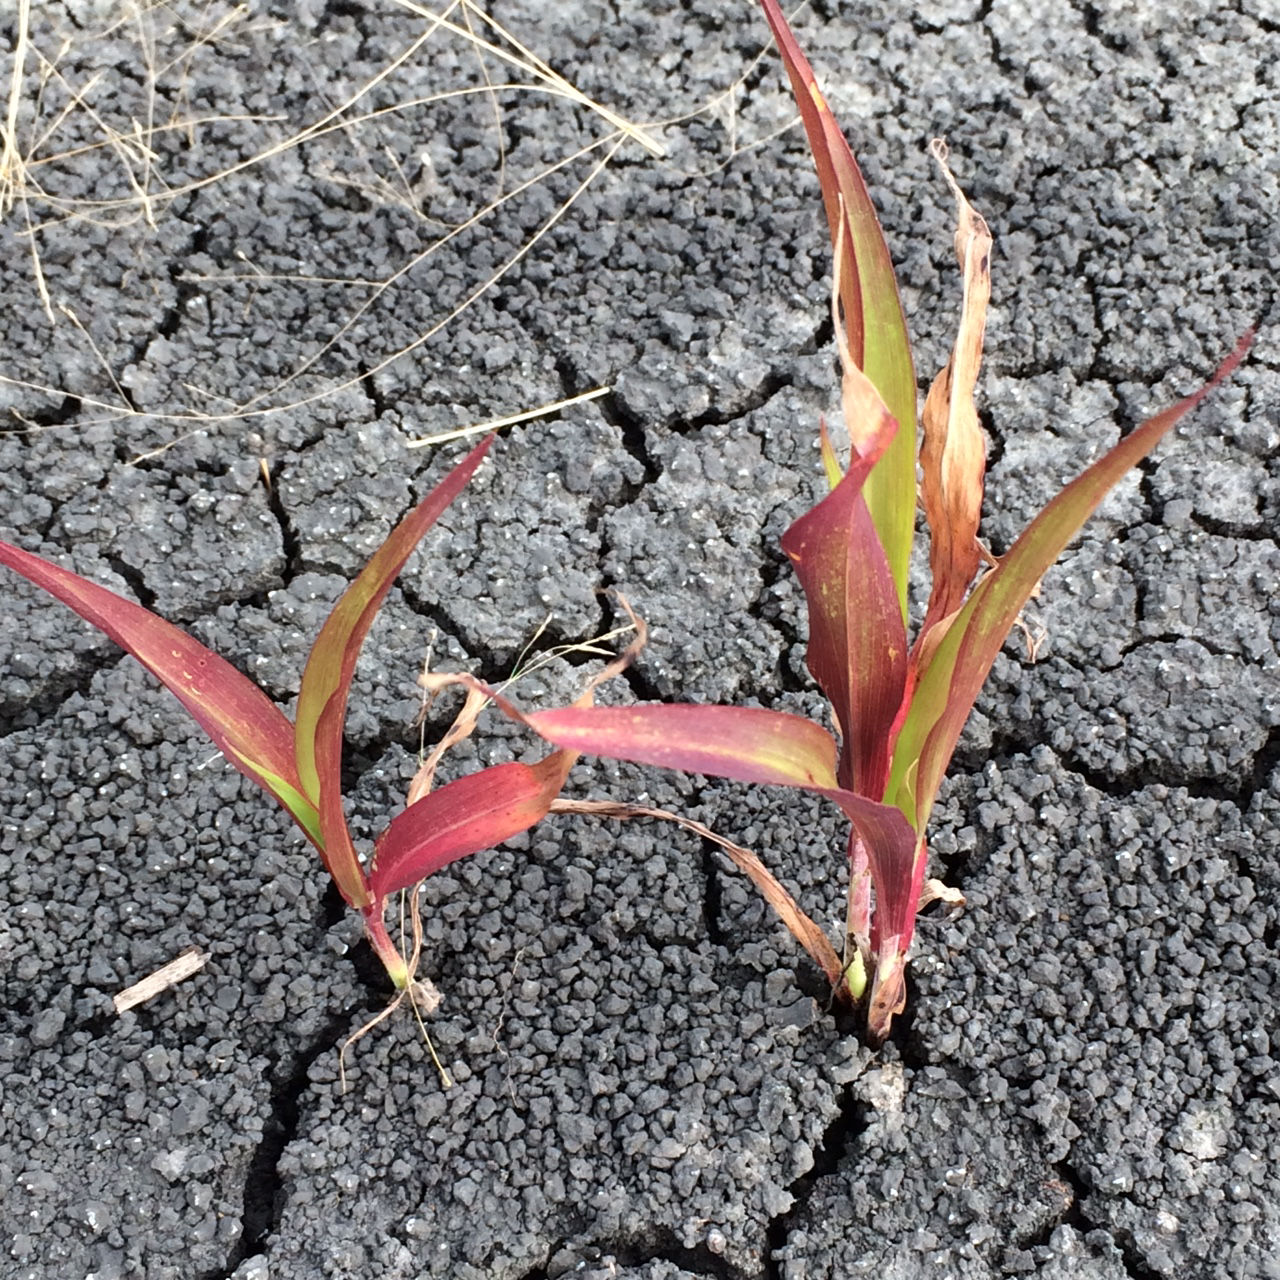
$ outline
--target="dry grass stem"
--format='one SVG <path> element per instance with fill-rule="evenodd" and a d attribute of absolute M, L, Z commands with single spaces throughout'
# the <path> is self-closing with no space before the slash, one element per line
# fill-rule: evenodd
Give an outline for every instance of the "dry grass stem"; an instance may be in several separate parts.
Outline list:
<path fill-rule="evenodd" d="M 598 387 L 586 392 L 502 417 L 409 441 L 406 446 L 411 449 L 441 444 L 497 430 L 548 415 L 594 400 L 610 393 L 611 387 Z"/>

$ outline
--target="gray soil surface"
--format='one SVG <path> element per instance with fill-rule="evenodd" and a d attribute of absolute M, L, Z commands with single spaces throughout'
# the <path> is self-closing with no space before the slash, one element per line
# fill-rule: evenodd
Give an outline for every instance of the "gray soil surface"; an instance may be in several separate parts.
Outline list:
<path fill-rule="evenodd" d="M 1045 634 L 1035 663 L 1015 632 L 980 701 L 933 822 L 935 870 L 966 893 L 967 910 L 921 921 L 908 1013 L 876 1054 L 828 1010 L 819 976 L 743 879 L 692 836 L 650 825 L 558 818 L 425 884 L 422 970 L 445 994 L 428 1028 L 454 1083 L 443 1090 L 414 1020 L 402 1009 L 350 1048 L 342 1091 L 338 1047 L 387 1004 L 387 982 L 303 840 L 132 660 L 13 574 L 0 575 L 0 1276 L 7 1280 L 391 1280 L 762 1280 L 965 1278 L 1249 1280 L 1280 1275 L 1280 736 L 1280 404 L 1273 283 L 1280 268 L 1280 14 L 1271 0 L 869 3 L 803 10 L 796 27 L 862 160 L 898 264 L 924 381 L 944 359 L 959 304 L 948 195 L 925 150 L 939 132 L 998 246 L 982 410 L 992 445 L 985 532 L 1000 551 L 1056 488 L 1142 417 L 1199 385 L 1249 324 L 1261 325 L 1249 364 L 1119 489 L 1045 583 L 1027 621 Z M 346 740 L 353 831 L 367 842 L 399 808 L 416 760 L 417 670 L 434 635 L 434 664 L 502 678 L 526 647 L 588 640 L 616 622 L 603 586 L 622 587 L 651 625 L 651 646 L 612 696 L 748 702 L 822 715 L 803 663 L 804 608 L 777 538 L 818 495 L 817 415 L 836 411 L 825 233 L 807 152 L 762 17 L 744 0 L 496 4 L 499 21 L 584 92 L 663 140 L 663 159 L 630 140 L 494 288 L 439 327 L 551 218 L 609 150 L 610 123 L 564 94 L 507 89 L 423 102 L 441 91 L 530 79 L 407 7 L 386 3 L 108 5 L 71 0 L 33 14 L 16 125 L 27 167 L 3 228 L 0 534 L 139 600 L 220 650 L 287 708 L 324 612 L 398 517 L 460 453 L 406 441 L 609 385 L 610 396 L 509 431 L 394 588 L 360 665 Z M 676 807 L 756 850 L 826 927 L 841 921 L 843 829 L 817 799 L 595 762 L 578 767 L 572 791 Z M 193 945 L 211 957 L 199 975 L 122 1017 L 110 997 Z M 492 715 L 451 769 L 539 754 L 527 735 Z M 564 702 L 591 669 L 581 656 L 552 662 L 515 690 L 528 706 Z M 430 246 L 504 193 L 515 193 L 482 221 Z"/>

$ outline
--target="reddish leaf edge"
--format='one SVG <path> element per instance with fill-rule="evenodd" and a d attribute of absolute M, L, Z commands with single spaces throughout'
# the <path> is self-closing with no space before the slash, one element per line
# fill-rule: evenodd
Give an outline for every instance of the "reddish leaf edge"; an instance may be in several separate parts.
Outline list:
<path fill-rule="evenodd" d="M 868 1035 L 873 1040 L 884 1040 L 893 1017 L 906 1006 L 905 970 L 924 877 L 926 858 L 923 837 L 938 790 L 972 706 L 1013 624 L 1038 583 L 1123 475 L 1151 451 L 1168 432 L 1237 369 L 1251 346 L 1255 331 L 1250 328 L 1204 386 L 1139 426 L 1064 488 L 1029 524 L 997 566 L 978 582 L 929 659 L 898 737 L 887 797 L 922 834 L 910 883 L 893 896 L 898 909 L 893 920 L 883 922 L 876 941 L 877 955 L 868 1007 Z M 942 711 L 912 721 L 911 710 L 939 705 Z"/>
<path fill-rule="evenodd" d="M 340 788 L 340 752 L 321 740 L 326 735 L 341 737 L 351 682 L 362 644 L 389 590 L 417 545 L 464 488 L 491 448 L 495 437 L 488 435 L 442 478 L 423 500 L 400 521 L 346 589 L 326 619 L 312 647 L 300 683 L 294 729 L 295 757 L 303 790 L 319 808 L 325 788 Z M 317 764 L 322 754 L 329 767 L 323 774 Z M 327 714 L 334 699 L 338 705 L 334 714 Z"/>
<path fill-rule="evenodd" d="M 400 522 L 339 600 L 312 648 L 299 693 L 299 720 L 293 724 L 252 680 L 185 632 L 137 603 L 16 545 L 0 540 L 0 562 L 60 601 L 134 657 L 176 697 L 233 766 L 280 803 L 312 842 L 345 901 L 362 912 L 371 944 L 399 989 L 411 978 L 381 919 L 389 880 L 375 893 L 355 850 L 343 811 L 340 783 L 343 726 L 350 685 L 360 647 L 388 590 L 416 545 L 463 488 L 492 446 L 492 434 L 480 443 Z M 573 762 L 569 753 L 557 752 L 537 766 L 500 767 L 499 777 L 485 780 L 483 769 L 447 795 L 398 829 L 388 848 L 422 825 L 425 814 L 453 811 L 453 828 L 419 841 L 401 860 L 406 868 L 430 870 L 519 833 L 544 816 Z M 470 826 L 458 820 L 456 805 L 466 794 L 483 795 L 487 803 Z"/>
<path fill-rule="evenodd" d="M 1015 620 L 1040 581 L 1119 480 L 1183 418 L 1195 409 L 1240 366 L 1256 334 L 1250 327 L 1204 386 L 1139 425 L 1061 490 L 1029 524 L 994 569 L 978 581 L 921 673 L 898 737 L 887 797 L 923 832 L 935 798 L 971 708 Z"/>
<path fill-rule="evenodd" d="M 318 848 L 321 840 L 318 810 L 302 792 L 293 754 L 293 727 L 285 715 L 252 680 L 187 633 L 138 604 L 40 556 L 0 540 L 0 562 L 65 605 L 131 655 L 176 697 L 233 766 L 278 801 Z"/>
<path fill-rule="evenodd" d="M 834 285 L 844 313 L 851 355 L 885 400 L 891 415 L 905 426 L 869 480 L 867 503 L 885 550 L 905 620 L 908 567 L 914 534 L 916 479 L 916 381 L 907 324 L 889 249 L 859 166 L 820 89 L 816 75 L 800 47 L 777 0 L 762 0 L 763 10 L 780 53 L 802 119 L 819 181 L 838 275 Z M 848 252 L 841 247 L 847 235 Z"/>
<path fill-rule="evenodd" d="M 467 675 L 432 677 L 436 682 L 458 684 L 485 694 L 506 716 L 528 728 L 559 749 L 750 783 L 791 787 L 828 798 L 842 809 L 862 838 L 876 889 L 877 905 L 870 945 L 888 958 L 910 949 L 915 917 L 910 905 L 918 898 L 925 857 L 922 843 L 900 810 L 839 787 L 836 776 L 836 742 L 827 731 L 807 718 L 764 709 L 686 704 L 640 704 L 628 707 L 572 707 L 528 714 L 499 692 Z M 695 746 L 679 745 L 696 728 L 704 732 Z"/>
<path fill-rule="evenodd" d="M 498 845 L 533 826 L 546 816 L 565 782 L 575 758 L 571 752 L 557 751 L 536 764 L 510 763 L 491 766 L 452 781 L 431 792 L 395 816 L 376 843 L 369 874 L 369 886 L 375 900 L 383 903 L 388 897 L 419 882 L 455 860 Z"/>
<path fill-rule="evenodd" d="M 882 799 L 890 768 L 891 731 L 899 715 L 907 682 L 908 642 L 892 573 L 862 493 L 863 485 L 879 454 L 855 458 L 835 488 L 784 532 L 781 544 L 803 589 L 810 623 L 806 665 L 832 707 L 841 735 L 838 777 L 841 786 L 874 799 Z M 879 437 L 886 443 L 898 426 L 885 412 L 891 429 Z"/>
<path fill-rule="evenodd" d="M 867 1038 L 881 1044 L 888 1036 L 893 1016 L 905 1007 L 905 967 L 914 933 L 917 906 L 927 861 L 926 847 L 899 810 L 838 786 L 828 764 L 825 778 L 803 779 L 792 762 L 771 768 L 758 757 L 744 764 L 741 756 L 729 751 L 717 762 L 704 743 L 686 753 L 671 744 L 698 722 L 718 721 L 720 730 L 736 722 L 746 734 L 754 734 L 770 720 L 796 722 L 825 737 L 834 752 L 834 740 L 820 727 L 803 717 L 748 708 L 698 706 L 687 704 L 643 704 L 627 708 L 571 708 L 523 715 L 508 704 L 502 708 L 556 746 L 595 755 L 743 781 L 791 787 L 821 796 L 839 805 L 862 840 L 876 897 L 876 910 L 871 920 L 870 957 L 855 953 L 853 968 L 841 967 L 836 991 L 845 991 L 856 1004 L 866 963 L 875 957 L 867 1008 Z M 765 895 L 804 946 L 807 941 L 765 891 Z M 760 878 L 744 867 L 761 889 L 766 889 Z M 646 721 L 644 734 L 635 732 L 639 720 Z"/>

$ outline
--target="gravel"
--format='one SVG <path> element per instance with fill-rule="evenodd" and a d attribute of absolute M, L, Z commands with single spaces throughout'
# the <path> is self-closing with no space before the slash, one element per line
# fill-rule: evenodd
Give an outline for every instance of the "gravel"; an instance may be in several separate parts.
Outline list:
<path fill-rule="evenodd" d="M 908 1012 L 879 1054 L 828 1009 L 821 980 L 741 877 L 689 835 L 655 826 L 561 817 L 426 882 L 421 970 L 445 995 L 425 1024 L 451 1088 L 405 1009 L 347 1043 L 387 1006 L 386 982 L 307 846 L 130 658 L 10 574 L 0 591 L 0 1277 L 189 1280 L 442 1276 L 457 1280 L 817 1280 L 820 1276 L 1261 1279 L 1280 1257 L 1280 1067 L 1274 1044 L 1280 866 L 1278 387 L 1274 357 L 1280 35 L 1265 5 L 898 5 L 878 0 L 853 12 L 802 12 L 797 31 L 860 155 L 895 255 L 924 380 L 944 358 L 959 302 L 946 195 L 924 145 L 945 132 L 957 175 L 997 236 L 982 408 L 991 443 L 985 532 L 1000 552 L 1053 491 L 1145 415 L 1199 385 L 1250 323 L 1261 327 L 1250 362 L 1107 502 L 1027 611 L 1038 660 L 1015 631 L 982 697 L 933 820 L 934 869 L 966 893 L 966 910 L 921 921 Z M 557 222 L 604 147 L 522 187 L 611 128 L 586 106 L 541 92 L 419 99 L 480 82 L 474 49 L 389 4 L 147 8 L 129 22 L 80 1 L 33 15 L 18 129 L 26 147 L 60 121 L 28 163 L 27 198 L 5 222 L 0 533 L 176 620 L 255 677 L 286 708 L 325 610 L 400 515 L 459 454 L 408 442 L 608 385 L 609 396 L 513 428 L 403 573 L 365 650 L 348 724 L 351 826 L 364 846 L 398 807 L 415 765 L 421 663 L 504 678 L 528 647 L 583 643 L 615 624 L 619 587 L 649 620 L 651 646 L 612 696 L 750 702 L 823 715 L 803 667 L 804 611 L 777 537 L 818 494 L 817 417 L 838 414 L 822 214 L 783 78 L 758 13 L 718 0 L 642 5 L 504 3 L 500 21 L 589 95 L 661 139 L 664 159 L 628 141 Z M 755 849 L 824 926 L 841 923 L 843 831 L 818 800 L 593 762 L 574 775 L 573 792 L 677 807 Z M 210 956 L 199 974 L 122 1017 L 110 997 L 194 944 Z M 537 756 L 527 736 L 490 715 L 450 768 Z M 591 659 L 571 654 L 516 685 L 528 705 L 572 698 Z M 354 123 L 282 145 L 351 102 Z M 485 283 L 542 228 L 545 232 L 494 288 Z"/>

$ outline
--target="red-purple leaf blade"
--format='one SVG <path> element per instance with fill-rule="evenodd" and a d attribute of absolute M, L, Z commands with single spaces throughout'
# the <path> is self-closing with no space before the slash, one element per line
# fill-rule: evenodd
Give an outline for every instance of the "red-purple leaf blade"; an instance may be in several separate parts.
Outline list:
<path fill-rule="evenodd" d="M 456 859 L 495 846 L 538 823 L 545 816 L 564 783 L 575 756 L 559 750 L 534 766 L 516 763 L 493 766 L 455 780 L 423 797 L 396 817 L 377 843 L 369 880 L 377 902 L 416 883 Z"/>
<path fill-rule="evenodd" d="M 809 628 L 807 666 L 833 706 L 842 737 L 838 777 L 840 785 L 875 800 L 882 800 L 889 773 L 891 732 L 902 701 L 907 671 L 907 640 L 895 584 L 861 490 L 873 459 L 855 457 L 841 482 L 820 504 L 789 527 L 781 542 L 784 550 L 793 562 L 808 604 Z"/>
<path fill-rule="evenodd" d="M 463 488 L 489 449 L 493 438 L 488 437 L 462 460 L 411 513 L 401 521 L 340 598 L 313 645 L 300 685 L 295 732 L 297 768 L 304 791 L 320 806 L 323 787 L 341 788 L 336 770 L 322 776 L 317 767 L 321 753 L 337 767 L 341 755 L 324 750 L 319 740 L 323 718 L 326 732 L 341 737 L 348 693 L 360 647 L 388 590 L 419 541 Z M 332 697 L 339 699 L 337 716 L 325 715 Z"/>
<path fill-rule="evenodd" d="M 316 809 L 302 794 L 293 756 L 293 728 L 286 717 L 251 680 L 186 633 L 137 604 L 74 573 L 8 543 L 0 542 L 0 561 L 61 601 L 140 661 L 180 700 L 233 766 L 271 794 L 284 806 L 313 841 L 320 840 Z"/>
<path fill-rule="evenodd" d="M 1073 481 L 1034 518 L 996 568 L 980 581 L 925 667 L 897 742 L 890 795 L 922 831 L 968 714 L 1016 618 L 1045 573 L 1123 475 L 1154 448 L 1161 438 L 1237 367 L 1253 339 L 1251 330 L 1203 388 L 1140 425 Z"/>
<path fill-rule="evenodd" d="M 566 708 L 524 715 L 523 721 L 557 747 L 752 783 L 811 788 L 837 788 L 835 740 L 825 729 L 804 717 L 762 709 L 682 704 L 645 704 L 627 707 Z"/>
<path fill-rule="evenodd" d="M 751 783 L 792 787 L 822 795 L 842 807 L 865 841 L 877 896 L 877 937 L 899 935 L 908 946 L 914 918 L 917 837 L 900 811 L 839 786 L 836 775 L 836 746 L 829 732 L 803 717 L 760 709 L 682 704 L 644 705 L 622 708 L 569 708 L 520 716 L 530 727 L 556 746 L 576 751 Z"/>

